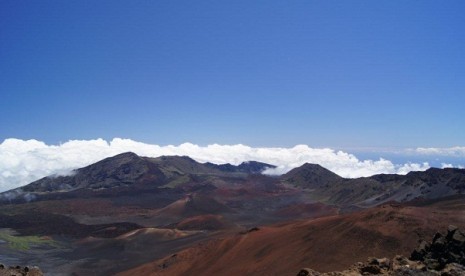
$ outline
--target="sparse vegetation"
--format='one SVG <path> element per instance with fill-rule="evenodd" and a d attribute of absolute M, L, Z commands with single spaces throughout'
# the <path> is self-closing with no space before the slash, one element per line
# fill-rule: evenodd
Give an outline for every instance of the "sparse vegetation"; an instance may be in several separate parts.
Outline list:
<path fill-rule="evenodd" d="M 465 195 L 460 195 L 465 178 L 465 169 L 431 170 L 405 175 L 377 175 L 370 177 L 345 179 L 318 165 L 306 164 L 279 177 L 255 174 L 258 169 L 251 163 L 237 166 L 205 164 L 183 157 L 146 158 L 127 153 L 103 160 L 61 178 L 46 178 L 33 183 L 28 193 L 38 195 L 35 201 L 0 201 L 0 255 L 10 263 L 29 263 L 40 266 L 46 273 L 57 274 L 66 269 L 66 276 L 75 272 L 80 275 L 113 275 L 147 263 L 149 270 L 159 270 L 167 275 L 182 274 L 189 265 L 189 274 L 211 275 L 223 270 L 229 275 L 256 273 L 258 268 L 283 276 L 294 269 L 309 265 L 315 269 L 325 271 L 344 269 L 352 263 L 371 256 L 390 256 L 407 253 L 415 245 L 418 238 L 432 235 L 437 228 L 446 227 L 451 223 L 464 228 Z M 40 181 L 58 188 L 64 183 L 75 183 L 78 188 L 65 191 L 61 188 L 46 193 Z M 147 275 L 140 271 L 129 271 L 127 275 Z M 177 253 L 176 258 L 162 259 Z M 443 198 L 453 194 L 458 198 Z M 173 259 L 187 263 L 180 265 Z M 148 261 L 158 260 L 154 266 Z M 428 188 L 428 182 L 437 183 Z"/>
<path fill-rule="evenodd" d="M 0 240 L 6 242 L 11 249 L 26 251 L 35 246 L 44 245 L 52 247 L 59 247 L 58 243 L 52 239 L 44 237 L 36 236 L 16 236 L 11 233 L 13 232 L 3 229 L 5 230 L 0 230 Z"/>
<path fill-rule="evenodd" d="M 161 188 L 175 188 L 180 185 L 188 183 L 191 180 L 189 176 L 187 175 L 183 175 L 179 177 L 165 185 L 161 186 Z"/>

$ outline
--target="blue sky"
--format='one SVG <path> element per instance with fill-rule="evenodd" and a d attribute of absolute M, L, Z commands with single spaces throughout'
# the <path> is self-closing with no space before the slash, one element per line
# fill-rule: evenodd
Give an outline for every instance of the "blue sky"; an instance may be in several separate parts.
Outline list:
<path fill-rule="evenodd" d="M 465 16 L 465 1 L 130 1 L 27 1 L 5 0 L 0 2 L 0 142 L 7 138 L 34 139 L 54 144 L 70 140 L 121 137 L 163 145 L 187 142 L 203 145 L 215 143 L 289 147 L 298 144 L 354 150 L 365 148 L 448 147 L 465 145 Z"/>

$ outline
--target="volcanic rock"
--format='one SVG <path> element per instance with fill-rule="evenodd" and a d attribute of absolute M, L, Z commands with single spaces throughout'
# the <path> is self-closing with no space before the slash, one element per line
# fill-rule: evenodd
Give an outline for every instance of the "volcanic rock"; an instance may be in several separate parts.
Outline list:
<path fill-rule="evenodd" d="M 6 267 L 5 265 L 1 264 L 0 265 L 0 276 L 42 276 L 44 275 L 41 270 L 37 267 L 30 267 L 26 266 L 24 267 L 18 266 L 14 266 Z"/>
<path fill-rule="evenodd" d="M 421 241 L 417 248 L 412 253 L 410 259 L 399 255 L 390 260 L 386 258 L 378 259 L 370 257 L 366 263 L 357 263 L 347 270 L 336 272 L 320 273 L 311 269 L 307 268 L 302 269 L 296 276 L 348 276 L 371 275 L 408 276 L 432 276 L 436 275 L 447 276 L 454 276 L 465 275 L 465 234 L 455 226 L 449 226 L 446 236 L 440 233 L 435 234 L 431 243 L 425 241 Z"/>
<path fill-rule="evenodd" d="M 450 263 L 456 263 L 461 265 L 465 265 L 465 234 L 455 226 L 449 226 L 446 235 L 440 233 L 436 233 L 431 244 L 425 241 L 421 241 L 419 246 L 411 253 L 411 259 L 424 262 L 429 269 L 440 270 Z"/>

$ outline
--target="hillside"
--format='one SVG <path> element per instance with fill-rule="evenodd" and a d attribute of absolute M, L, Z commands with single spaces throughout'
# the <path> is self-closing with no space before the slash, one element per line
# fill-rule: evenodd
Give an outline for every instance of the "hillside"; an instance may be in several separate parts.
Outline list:
<path fill-rule="evenodd" d="M 305 164 L 281 176 L 269 176 L 260 173 L 273 165 L 250 161 L 238 165 L 201 163 L 184 156 L 141 157 L 131 153 L 123 153 L 77 170 L 66 176 L 49 176 L 17 189 L 0 194 L 0 227 L 13 230 L 8 240 L 46 240 L 57 246 L 48 247 L 31 243 L 29 252 L 19 251 L 8 242 L 0 243 L 0 254 L 9 257 L 14 264 L 38 264 L 45 273 L 59 273 L 85 275 L 90 273 L 111 274 L 135 268 L 169 275 L 188 271 L 215 273 L 225 271 L 232 274 L 294 271 L 309 265 L 320 271 L 343 269 L 357 260 L 363 260 L 368 256 L 380 256 L 404 252 L 408 246 L 414 246 L 415 239 L 449 224 L 463 225 L 463 193 L 465 169 L 430 169 L 424 172 L 413 172 L 406 175 L 378 175 L 362 178 L 346 179 L 318 165 Z"/>
<path fill-rule="evenodd" d="M 122 193 L 130 193 L 139 190 L 155 190 L 165 188 L 173 188 L 185 184 L 208 184 L 218 178 L 224 177 L 243 178 L 252 173 L 256 173 L 273 166 L 264 163 L 254 162 L 245 162 L 237 166 L 228 164 L 218 165 L 207 163 L 203 164 L 185 156 L 163 156 L 156 158 L 141 157 L 133 153 L 129 152 L 104 159 L 94 164 L 72 171 L 69 175 L 61 176 L 52 175 L 33 182 L 25 186 L 5 192 L 0 194 L 0 202 L 11 203 L 18 203 L 38 200 L 71 197 L 113 196 Z"/>
<path fill-rule="evenodd" d="M 446 168 L 446 169 L 431 168 L 423 172 L 411 172 L 406 175 L 376 175 L 369 177 L 356 178 L 352 179 L 343 178 L 318 165 L 312 164 L 305 164 L 302 166 L 294 169 L 281 177 L 282 182 L 305 189 L 310 190 L 313 198 L 319 201 L 340 206 L 344 208 L 363 208 L 375 206 L 390 201 L 405 202 L 420 198 L 427 199 L 439 198 L 452 195 L 465 193 L 465 169 Z"/>
<path fill-rule="evenodd" d="M 465 227 L 465 197 L 437 201 L 421 207 L 408 205 L 388 204 L 356 213 L 285 223 L 253 229 L 249 231 L 202 243 L 169 256 L 130 270 L 118 275 L 183 275 L 187 273 L 193 275 L 295 275 L 303 266 L 324 272 L 345 269 L 356 262 L 364 261 L 371 256 L 379 256 L 391 258 L 399 254 L 408 256 L 420 239 L 428 239 L 439 229 L 446 229 L 450 223 L 461 227 Z"/>

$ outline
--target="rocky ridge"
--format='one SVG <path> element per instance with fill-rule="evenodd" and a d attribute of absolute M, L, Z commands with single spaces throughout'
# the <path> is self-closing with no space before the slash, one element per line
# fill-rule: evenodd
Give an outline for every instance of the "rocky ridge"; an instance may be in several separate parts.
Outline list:
<path fill-rule="evenodd" d="M 351 276 L 372 275 L 395 276 L 434 276 L 438 275 L 443 276 L 458 276 L 465 275 L 465 233 L 454 226 L 449 226 L 446 234 L 436 233 L 433 238 L 432 242 L 420 241 L 419 246 L 414 250 L 409 258 L 400 255 L 396 256 L 392 259 L 384 258 L 369 258 L 366 263 L 361 262 L 357 263 L 345 271 L 321 273 L 309 268 L 303 268 L 296 276 Z"/>
<path fill-rule="evenodd" d="M 433 168 L 420 172 L 411 172 L 406 175 L 375 175 L 370 177 L 352 178 L 344 178 L 317 164 L 307 163 L 280 176 L 271 176 L 261 173 L 276 167 L 269 164 L 253 161 L 244 162 L 238 165 L 205 163 L 200 163 L 187 156 L 163 156 L 152 158 L 139 156 L 134 153 L 128 152 L 107 158 L 83 168 L 77 169 L 65 175 L 53 175 L 40 179 L 22 187 L 0 193 L 0 204 L 19 204 L 35 201 L 53 200 L 66 198 L 111 197 L 149 192 L 157 194 L 164 193 L 182 193 L 200 189 L 207 192 L 220 187 L 231 188 L 229 184 L 250 181 L 257 183 L 257 187 L 270 187 L 269 183 L 275 183 L 276 191 L 294 189 L 303 191 L 314 201 L 337 206 L 344 210 L 353 210 L 372 207 L 389 201 L 405 202 L 416 200 L 427 200 L 462 194 L 465 194 L 465 169 L 446 168 L 442 169 Z"/>
<path fill-rule="evenodd" d="M 433 199 L 465 193 L 465 169 L 446 168 L 442 169 L 435 168 L 431 168 L 425 171 L 411 172 L 405 175 L 382 174 L 369 177 L 351 178 L 343 178 L 324 168 L 318 165 L 312 164 L 304 164 L 303 166 L 296 168 L 281 176 L 280 179 L 284 182 L 304 189 L 311 190 L 313 198 L 327 203 L 344 207 L 355 208 L 367 208 L 375 206 L 385 202 L 395 201 L 400 202 L 406 202 L 419 199 L 426 200 Z"/>

